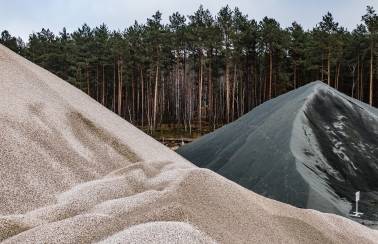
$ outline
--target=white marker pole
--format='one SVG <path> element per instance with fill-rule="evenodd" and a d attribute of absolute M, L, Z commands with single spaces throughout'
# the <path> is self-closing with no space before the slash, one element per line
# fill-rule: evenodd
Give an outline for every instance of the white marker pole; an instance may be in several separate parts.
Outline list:
<path fill-rule="evenodd" d="M 360 191 L 357 191 L 355 195 L 356 197 L 356 215 L 358 215 L 359 214 L 358 209 L 358 203 L 360 199 Z"/>
<path fill-rule="evenodd" d="M 358 211 L 358 203 L 360 199 L 360 191 L 357 191 L 355 194 L 356 207 L 356 211 L 352 214 L 349 216 L 355 217 L 359 217 L 357 218 L 362 217 L 360 216 L 364 214 L 359 212 Z"/>

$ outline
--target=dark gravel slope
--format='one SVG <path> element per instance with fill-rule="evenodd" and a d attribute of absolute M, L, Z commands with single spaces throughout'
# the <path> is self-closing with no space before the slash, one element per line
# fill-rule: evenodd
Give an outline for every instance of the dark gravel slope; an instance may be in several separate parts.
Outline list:
<path fill-rule="evenodd" d="M 320 82 L 314 82 L 271 100 L 259 106 L 236 121 L 225 126 L 195 141 L 180 148 L 177 152 L 197 165 L 211 169 L 249 189 L 268 197 L 303 208 L 311 208 L 322 211 L 348 216 L 354 207 L 354 191 L 361 191 L 361 202 L 360 207 L 365 219 L 378 220 L 378 152 L 378 129 L 377 110 L 337 91 Z"/>

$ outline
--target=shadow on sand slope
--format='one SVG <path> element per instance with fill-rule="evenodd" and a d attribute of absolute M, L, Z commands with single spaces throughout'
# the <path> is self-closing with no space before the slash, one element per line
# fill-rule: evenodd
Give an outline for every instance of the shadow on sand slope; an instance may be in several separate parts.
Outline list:
<path fill-rule="evenodd" d="M 57 192 L 65 191 L 71 186 L 84 181 L 92 180 L 120 167 L 140 161 L 139 157 L 126 145 L 105 130 L 89 120 L 77 111 L 67 113 L 67 127 L 61 130 L 49 120 L 42 103 L 28 105 L 29 117 L 26 121 L 14 120 L 10 117 L 0 117 L 0 141 L 1 166 L 4 170 L 0 171 L 1 180 L 6 183 L 0 185 L 0 192 L 5 192 L 8 198 L 1 198 L 1 213 L 5 214 L 16 213 L 22 213 L 55 201 L 53 195 Z"/>
<path fill-rule="evenodd" d="M 105 153 L 105 152 L 98 151 L 103 145 L 107 145 L 111 148 L 115 150 L 119 155 L 124 156 L 127 160 L 131 162 L 136 162 L 141 160 L 127 145 L 122 143 L 116 138 L 110 134 L 104 129 L 97 126 L 91 121 L 78 112 L 71 112 L 68 116 L 74 135 L 85 145 L 90 148 L 94 151 L 96 151 L 100 154 Z M 92 136 L 96 137 L 102 142 L 100 147 L 96 146 L 99 145 L 90 140 Z"/>

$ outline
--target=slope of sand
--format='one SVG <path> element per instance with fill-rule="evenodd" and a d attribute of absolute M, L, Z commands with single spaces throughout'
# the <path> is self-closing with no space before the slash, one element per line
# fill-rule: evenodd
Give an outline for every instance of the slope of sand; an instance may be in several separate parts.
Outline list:
<path fill-rule="evenodd" d="M 0 239 L 5 243 L 86 243 L 90 242 L 113 243 L 270 243 L 373 243 L 378 240 L 378 232 L 344 218 L 311 210 L 303 210 L 262 197 L 210 171 L 196 167 L 104 108 L 83 93 L 55 76 L 0 46 Z"/>

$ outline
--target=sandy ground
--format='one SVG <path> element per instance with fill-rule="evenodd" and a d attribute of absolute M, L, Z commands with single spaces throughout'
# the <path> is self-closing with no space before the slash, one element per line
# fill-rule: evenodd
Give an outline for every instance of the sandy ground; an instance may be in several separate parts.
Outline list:
<path fill-rule="evenodd" d="M 344 218 L 311 210 L 303 210 L 262 197 L 208 170 L 198 168 L 106 109 L 80 91 L 48 72 L 0 46 L 0 239 L 5 243 L 87 243 L 91 242 L 114 243 L 378 243 L 378 232 Z"/>

